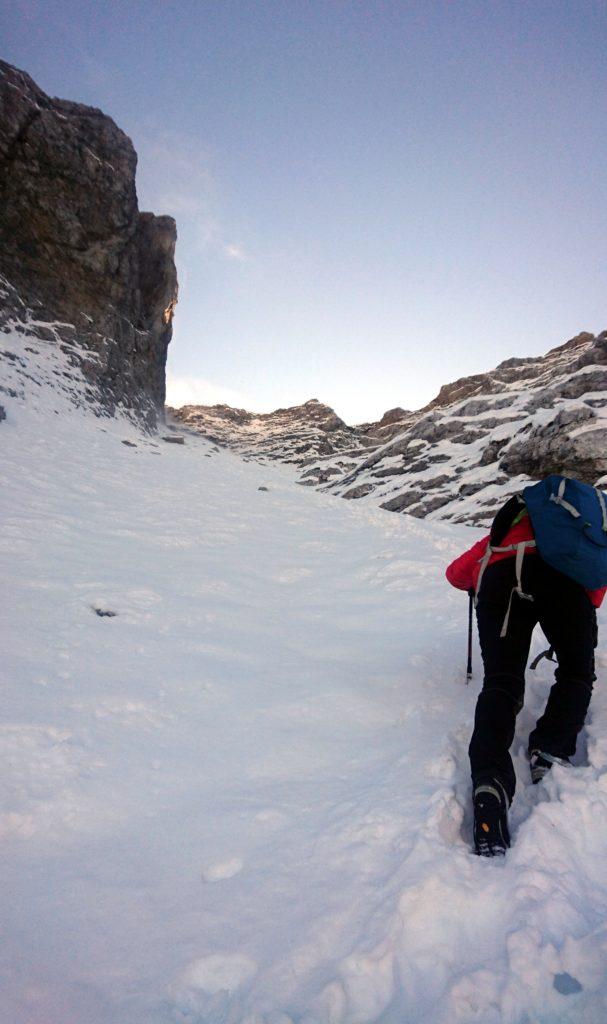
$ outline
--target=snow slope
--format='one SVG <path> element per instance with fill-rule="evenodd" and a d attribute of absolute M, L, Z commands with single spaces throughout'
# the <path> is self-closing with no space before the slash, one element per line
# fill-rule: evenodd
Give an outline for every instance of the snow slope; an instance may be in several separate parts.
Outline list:
<path fill-rule="evenodd" d="M 97 420 L 44 383 L 29 365 L 29 391 L 7 398 L 0 436 L 1 563 L 5 584 L 0 616 L 4 645 L 1 744 L 5 800 L 0 821 L 2 871 L 0 1020 L 28 1024 L 551 1024 L 607 1019 L 607 746 L 606 649 L 599 650 L 599 681 L 577 768 L 556 770 L 541 787 L 530 787 L 523 752 L 527 732 L 548 691 L 549 665 L 532 674 L 515 744 L 519 786 L 512 813 L 514 846 L 503 862 L 481 861 L 470 853 L 466 748 L 480 676 L 478 652 L 473 686 L 464 686 L 466 599 L 444 583 L 443 567 L 478 531 L 397 516 L 301 488 L 281 468 L 249 464 L 197 437 L 180 446 L 141 436 L 126 420 Z"/>

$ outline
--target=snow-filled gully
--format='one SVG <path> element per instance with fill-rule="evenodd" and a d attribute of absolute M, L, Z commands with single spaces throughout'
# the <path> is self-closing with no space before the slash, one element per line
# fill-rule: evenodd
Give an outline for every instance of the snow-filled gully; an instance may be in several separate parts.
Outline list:
<path fill-rule="evenodd" d="M 0 554 L 6 586 L 0 612 L 4 642 L 1 747 L 6 800 L 0 819 L 2 886 L 1 1019 L 36 1024 L 454 1024 L 603 1023 L 607 1017 L 607 715 L 605 646 L 599 648 L 596 694 L 576 765 L 531 788 L 523 752 L 527 733 L 551 685 L 547 662 L 530 676 L 514 748 L 519 785 L 512 811 L 513 847 L 502 862 L 478 860 L 471 853 L 466 747 L 481 673 L 478 651 L 473 684 L 465 687 L 466 600 L 443 582 L 444 565 L 477 533 L 350 505 L 291 483 L 286 470 L 256 467 L 191 436 L 182 448 L 141 436 L 123 421 L 100 421 L 62 404 L 49 389 L 32 404 L 10 398 L 0 432 L 2 522 Z"/>

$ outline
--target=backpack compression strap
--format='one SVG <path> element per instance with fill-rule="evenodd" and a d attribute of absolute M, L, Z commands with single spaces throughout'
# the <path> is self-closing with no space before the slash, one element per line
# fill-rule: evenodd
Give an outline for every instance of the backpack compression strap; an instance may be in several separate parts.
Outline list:
<path fill-rule="evenodd" d="M 486 568 L 491 558 L 494 553 L 516 552 L 515 565 L 516 585 L 512 588 L 505 617 L 500 634 L 501 639 L 506 636 L 508 627 L 513 596 L 516 592 L 520 598 L 527 600 L 533 600 L 533 596 L 523 592 L 522 585 L 522 570 L 523 560 L 526 549 L 536 547 L 536 540 L 526 540 L 504 547 L 492 547 L 489 543 L 482 559 L 475 594 L 475 605 L 477 604 L 482 580 Z"/>
<path fill-rule="evenodd" d="M 598 488 L 595 488 L 599 501 L 601 507 L 602 519 L 602 528 L 604 532 L 607 532 L 607 511 L 604 494 L 602 490 Z"/>
<path fill-rule="evenodd" d="M 564 495 L 566 483 L 566 478 L 563 478 L 559 484 L 558 493 L 550 495 L 550 501 L 565 508 L 570 514 L 576 518 L 580 518 L 580 512 L 569 502 L 565 500 Z"/>
<path fill-rule="evenodd" d="M 560 483 L 557 494 L 551 494 L 549 500 L 563 507 L 575 518 L 579 518 L 581 513 L 569 502 L 565 500 L 564 495 L 566 484 L 566 478 L 563 478 Z M 602 524 L 603 531 L 607 533 L 607 509 L 605 501 L 605 497 L 601 489 L 597 488 L 593 488 L 597 496 L 601 508 Z"/>

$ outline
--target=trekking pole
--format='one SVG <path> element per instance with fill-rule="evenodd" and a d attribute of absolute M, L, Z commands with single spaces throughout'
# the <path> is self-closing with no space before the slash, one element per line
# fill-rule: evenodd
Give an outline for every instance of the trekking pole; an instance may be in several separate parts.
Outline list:
<path fill-rule="evenodd" d="M 468 655 L 466 675 L 466 685 L 468 685 L 472 677 L 472 647 L 473 625 L 474 591 L 469 591 L 469 598 L 468 623 Z"/>

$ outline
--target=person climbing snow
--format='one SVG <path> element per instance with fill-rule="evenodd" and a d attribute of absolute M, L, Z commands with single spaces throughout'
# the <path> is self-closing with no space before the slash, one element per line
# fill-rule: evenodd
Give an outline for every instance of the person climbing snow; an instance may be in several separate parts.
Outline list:
<path fill-rule="evenodd" d="M 555 474 L 509 499 L 496 514 L 489 533 L 451 563 L 445 572 L 450 585 L 475 595 L 478 630 L 484 670 L 483 686 L 478 698 L 469 750 L 473 792 L 475 853 L 484 856 L 504 855 L 509 846 L 508 811 L 515 792 L 515 773 L 509 750 L 514 737 L 516 716 L 523 706 L 526 666 L 534 627 L 539 623 L 559 663 L 545 709 L 529 736 L 528 749 L 532 782 L 537 784 L 555 764 L 567 764 L 575 753 L 577 737 L 584 724 L 596 676 L 594 654 L 598 636 L 597 613 L 607 589 L 607 501 L 601 490 Z"/>

